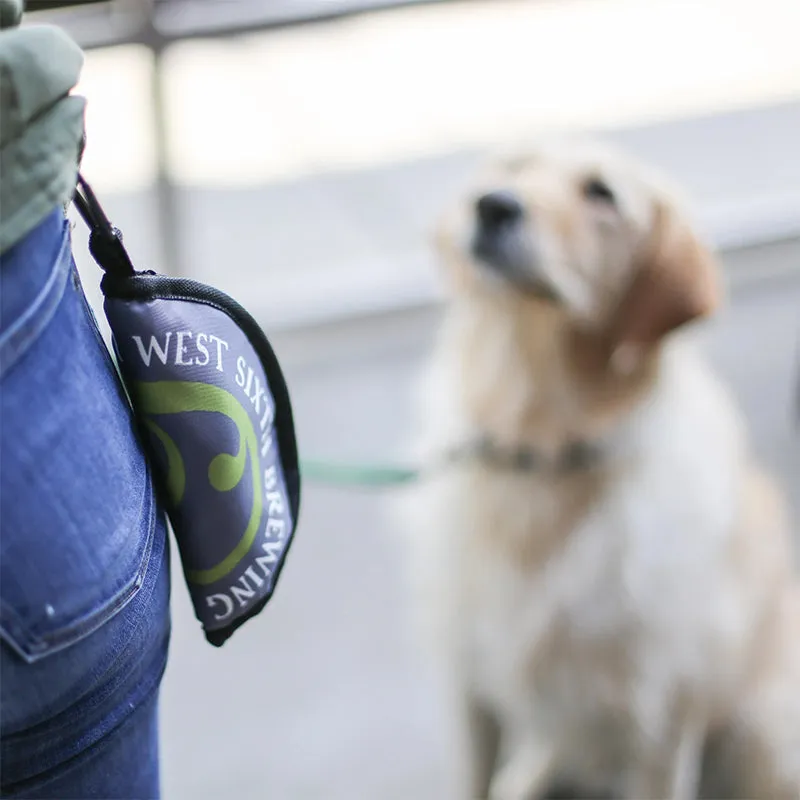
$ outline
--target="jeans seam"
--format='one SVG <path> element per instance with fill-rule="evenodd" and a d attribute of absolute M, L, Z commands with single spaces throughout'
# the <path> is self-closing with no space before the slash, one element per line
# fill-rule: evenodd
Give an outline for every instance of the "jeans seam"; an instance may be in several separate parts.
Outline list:
<path fill-rule="evenodd" d="M 7 330 L 0 337 L 0 378 L 6 375 L 9 371 L 28 350 L 47 327 L 58 309 L 68 282 L 72 259 L 66 257 L 71 248 L 69 232 L 62 234 L 62 243 L 56 259 L 56 263 L 43 287 L 34 299 Z"/>
<path fill-rule="evenodd" d="M 73 268 L 73 281 L 77 291 L 79 292 L 85 315 L 90 323 L 95 339 L 102 348 L 106 362 L 112 369 L 115 375 L 119 378 L 119 373 L 98 325 L 95 313 L 84 292 L 81 278 L 77 268 Z"/>

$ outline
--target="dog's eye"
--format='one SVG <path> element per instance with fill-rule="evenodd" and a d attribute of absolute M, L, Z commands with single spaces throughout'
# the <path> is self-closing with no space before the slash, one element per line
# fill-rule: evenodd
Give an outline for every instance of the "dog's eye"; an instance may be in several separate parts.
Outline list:
<path fill-rule="evenodd" d="M 612 206 L 616 204 L 616 199 L 612 191 L 605 182 L 598 178 L 591 178 L 584 183 L 583 188 L 583 194 L 586 199 L 597 202 L 601 202 Z"/>

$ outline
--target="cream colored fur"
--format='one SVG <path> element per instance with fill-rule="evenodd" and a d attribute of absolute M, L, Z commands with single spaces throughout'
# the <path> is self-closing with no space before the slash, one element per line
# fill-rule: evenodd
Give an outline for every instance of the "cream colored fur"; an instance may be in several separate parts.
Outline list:
<path fill-rule="evenodd" d="M 740 698 L 733 721 L 724 731 L 731 740 L 728 763 L 724 765 L 730 771 L 738 798 L 765 800 L 797 800 L 800 796 L 800 587 L 796 586 L 781 594 L 779 605 L 761 645 L 757 670 Z"/>
<path fill-rule="evenodd" d="M 713 312 L 719 300 L 715 261 L 692 230 L 673 191 L 638 163 L 595 143 L 545 143 L 495 163 L 447 217 L 437 238 L 452 296 L 422 391 L 419 457 L 433 464 L 450 449 L 485 434 L 503 446 L 529 446 L 553 457 L 574 438 L 602 442 L 605 456 L 594 468 L 572 472 L 511 472 L 476 459 L 439 469 L 402 498 L 402 519 L 411 544 L 419 612 L 444 666 L 464 744 L 459 797 L 516 800 L 539 797 L 558 775 L 620 792 L 627 799 L 696 797 L 703 744 L 709 732 L 736 727 L 747 756 L 763 765 L 758 792 L 783 768 L 794 792 L 800 787 L 798 727 L 780 726 L 780 705 L 789 696 L 800 721 L 799 644 L 780 653 L 770 629 L 790 578 L 789 537 L 781 497 L 752 459 L 742 419 L 727 393 L 684 339 L 682 324 Z M 559 305 L 521 290 L 471 255 L 476 196 L 495 187 L 513 191 L 525 205 L 525 250 L 531 271 L 559 292 Z M 611 205 L 586 196 L 586 181 L 599 177 L 614 191 Z M 797 621 L 783 624 L 800 641 Z"/>

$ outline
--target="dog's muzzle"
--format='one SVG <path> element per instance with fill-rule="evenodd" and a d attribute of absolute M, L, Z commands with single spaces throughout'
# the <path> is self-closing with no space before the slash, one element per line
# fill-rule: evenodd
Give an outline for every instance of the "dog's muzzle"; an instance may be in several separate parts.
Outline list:
<path fill-rule="evenodd" d="M 557 301 L 557 294 L 535 266 L 535 257 L 531 231 L 531 222 L 522 203 L 516 194 L 510 190 L 500 189 L 481 195 L 475 203 L 475 226 L 471 247 L 472 255 L 482 264 L 488 267 L 496 274 L 524 291 L 552 301 Z"/>

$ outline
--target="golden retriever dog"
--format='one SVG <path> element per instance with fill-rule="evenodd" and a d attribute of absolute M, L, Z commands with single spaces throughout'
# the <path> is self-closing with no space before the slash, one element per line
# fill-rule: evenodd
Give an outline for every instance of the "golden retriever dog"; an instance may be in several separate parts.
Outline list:
<path fill-rule="evenodd" d="M 498 159 L 444 218 L 437 240 L 451 296 L 424 386 L 420 455 L 430 475 L 402 496 L 403 524 L 410 534 L 421 612 L 442 658 L 465 748 L 460 798 L 539 799 L 559 777 L 635 800 L 697 797 L 703 747 L 711 732 L 736 727 L 736 741 L 762 764 L 763 779 L 780 768 L 755 750 L 781 742 L 786 760 L 800 758 L 788 732 L 774 729 L 780 700 L 788 692 L 797 706 L 797 677 L 776 663 L 771 687 L 744 697 L 768 671 L 765 650 L 791 577 L 790 537 L 781 496 L 751 458 L 743 422 L 729 396 L 692 349 L 685 325 L 714 313 L 722 299 L 718 265 L 694 231 L 674 190 L 648 168 L 600 143 L 563 139 Z"/>

